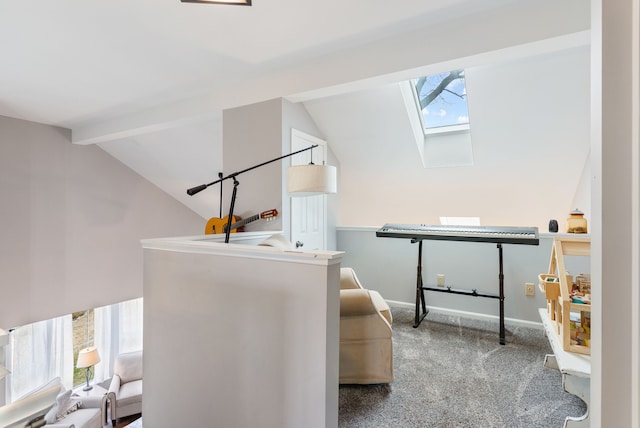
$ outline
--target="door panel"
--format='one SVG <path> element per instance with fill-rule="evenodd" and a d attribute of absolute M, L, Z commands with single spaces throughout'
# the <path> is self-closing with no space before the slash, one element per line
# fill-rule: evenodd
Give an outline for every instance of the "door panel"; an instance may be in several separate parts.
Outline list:
<path fill-rule="evenodd" d="M 315 196 L 291 197 L 291 241 L 305 250 L 326 250 L 326 195 L 313 195 Z M 320 145 L 313 149 L 298 154 L 291 157 L 291 165 L 309 164 L 312 160 L 316 164 L 323 164 L 326 158 L 326 142 L 322 140 L 292 128 L 291 135 L 291 151 L 294 152 L 316 144 Z"/>

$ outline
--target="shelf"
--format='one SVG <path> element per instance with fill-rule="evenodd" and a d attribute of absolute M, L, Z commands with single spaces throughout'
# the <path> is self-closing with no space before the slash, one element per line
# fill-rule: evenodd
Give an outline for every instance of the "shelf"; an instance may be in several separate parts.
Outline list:
<path fill-rule="evenodd" d="M 567 274 L 564 256 L 590 256 L 590 237 L 581 236 L 575 237 L 556 237 L 553 242 L 548 272 L 539 276 L 539 286 L 546 296 L 548 317 L 558 336 L 564 351 L 568 351 L 583 354 L 590 354 L 590 329 L 591 305 L 572 302 L 571 293 L 574 278 Z M 571 319 L 571 313 L 579 314 L 579 319 Z M 572 325 L 581 330 L 572 332 Z"/>

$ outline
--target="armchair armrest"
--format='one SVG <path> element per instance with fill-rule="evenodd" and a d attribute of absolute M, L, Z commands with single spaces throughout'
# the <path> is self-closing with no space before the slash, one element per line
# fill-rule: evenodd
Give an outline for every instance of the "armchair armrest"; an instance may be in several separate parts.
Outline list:
<path fill-rule="evenodd" d="M 109 393 L 107 393 L 102 396 L 95 396 L 83 397 L 80 404 L 79 408 L 99 408 L 101 412 L 101 420 L 104 426 L 107 422 L 107 414 L 109 397 Z"/>
<path fill-rule="evenodd" d="M 80 398 L 81 403 L 79 408 L 102 408 L 103 404 L 107 401 L 106 394 L 103 396 L 92 396 L 84 397 Z"/>
<path fill-rule="evenodd" d="M 345 267 L 340 269 L 340 289 L 364 289 L 364 288 L 359 281 L 353 269 L 349 267 Z"/>
<path fill-rule="evenodd" d="M 340 316 L 352 316 L 376 314 L 378 312 L 376 307 L 373 302 L 368 290 L 362 289 L 345 289 L 340 291 Z"/>
<path fill-rule="evenodd" d="M 115 374 L 112 378 L 108 391 L 108 393 L 112 393 L 117 396 L 117 392 L 120 390 L 121 384 L 121 379 L 119 375 Z"/>
<path fill-rule="evenodd" d="M 48 424 L 43 428 L 75 428 L 75 424 L 71 423 L 73 424 L 55 423 L 57 424 Z"/>
<path fill-rule="evenodd" d="M 115 422 L 117 418 L 117 413 L 116 396 L 115 392 L 108 392 L 106 396 L 104 397 L 106 398 L 105 403 L 105 421 L 106 419 L 106 406 L 107 406 L 106 402 L 108 401 L 110 407 L 112 422 L 113 420 L 113 424 L 115 427 Z"/>

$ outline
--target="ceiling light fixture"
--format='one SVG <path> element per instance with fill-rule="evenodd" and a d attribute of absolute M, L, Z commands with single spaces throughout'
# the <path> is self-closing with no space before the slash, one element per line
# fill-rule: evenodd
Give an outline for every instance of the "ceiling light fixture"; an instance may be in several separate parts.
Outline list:
<path fill-rule="evenodd" d="M 181 2 L 196 3 L 204 3 L 217 4 L 236 5 L 240 5 L 251 6 L 252 4 L 252 0 L 181 0 Z"/>

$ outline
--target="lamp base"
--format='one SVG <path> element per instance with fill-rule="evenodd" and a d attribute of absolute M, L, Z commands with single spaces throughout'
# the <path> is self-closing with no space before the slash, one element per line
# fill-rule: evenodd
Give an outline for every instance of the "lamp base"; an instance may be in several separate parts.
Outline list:
<path fill-rule="evenodd" d="M 86 385 L 87 386 L 83 387 L 83 391 L 90 391 L 93 387 L 94 386 L 90 385 L 90 373 L 91 367 L 87 367 L 86 370 L 85 374 L 86 378 Z"/>

